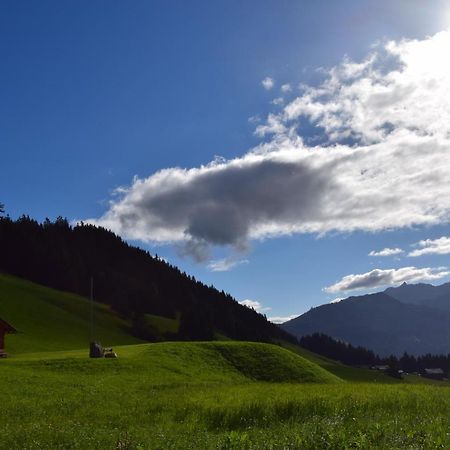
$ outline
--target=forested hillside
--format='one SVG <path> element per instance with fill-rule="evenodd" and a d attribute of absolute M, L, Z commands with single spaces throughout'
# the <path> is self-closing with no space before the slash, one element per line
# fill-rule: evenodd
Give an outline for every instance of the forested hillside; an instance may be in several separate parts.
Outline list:
<path fill-rule="evenodd" d="M 295 341 L 292 336 L 267 320 L 264 316 L 240 304 L 228 294 L 211 286 L 207 286 L 144 250 L 131 246 L 110 231 L 90 225 L 82 224 L 73 227 L 62 217 L 53 222 L 47 220 L 41 223 L 24 216 L 15 221 L 7 217 L 0 218 L 0 271 L 20 277 L 54 288 L 79 294 L 85 297 L 89 295 L 90 279 L 94 278 L 95 287 L 94 292 L 95 300 L 111 306 L 119 315 L 133 321 L 135 334 L 147 339 L 152 339 L 151 332 L 145 326 L 145 314 L 151 314 L 180 319 L 179 334 L 173 338 L 210 340 L 218 332 L 234 339 L 269 341 L 275 338 Z"/>

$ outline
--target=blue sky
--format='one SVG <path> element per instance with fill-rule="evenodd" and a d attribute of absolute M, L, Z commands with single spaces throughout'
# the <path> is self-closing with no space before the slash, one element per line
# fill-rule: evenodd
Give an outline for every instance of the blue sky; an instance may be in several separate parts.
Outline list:
<path fill-rule="evenodd" d="M 366 61 L 370 53 L 423 56 L 416 47 L 401 40 L 414 38 L 437 53 L 446 47 L 439 39 L 425 40 L 450 26 L 449 8 L 444 1 L 258 1 L 146 2 L 62 1 L 19 2 L 5 1 L 0 4 L 0 148 L 3 169 L 0 179 L 0 198 L 13 218 L 25 213 L 40 220 L 61 215 L 71 220 L 90 219 L 112 228 L 126 238 L 158 254 L 204 281 L 229 292 L 239 300 L 259 301 L 268 316 L 287 317 L 333 299 L 405 280 L 439 282 L 450 280 L 444 268 L 448 263 L 447 241 L 435 241 L 449 235 L 447 202 L 413 201 L 415 180 L 401 198 L 383 199 L 385 205 L 398 201 L 398 221 L 394 211 L 386 212 L 386 221 L 371 227 L 376 221 L 340 215 L 335 229 L 323 215 L 328 209 L 316 207 L 329 194 L 314 197 L 318 181 L 326 184 L 335 179 L 318 170 L 288 181 L 284 174 L 286 154 L 281 165 L 271 159 L 276 146 L 295 145 L 292 133 L 305 140 L 309 152 L 318 143 L 349 146 L 350 151 L 373 145 L 383 162 L 392 157 L 378 147 L 394 138 L 388 134 L 364 133 L 354 117 L 334 129 L 328 127 L 330 116 L 318 95 L 305 107 L 305 90 L 298 87 L 302 83 L 316 88 L 330 78 L 330 67 L 354 69 L 350 62 Z M 123 211 L 136 207 L 131 198 L 140 189 L 163 189 L 162 181 L 148 178 L 165 168 L 198 169 L 216 159 L 216 170 L 226 175 L 216 178 L 214 167 L 199 180 L 190 174 L 193 189 L 184 191 L 177 185 L 177 198 L 202 198 L 186 212 L 205 211 L 205 194 L 197 189 L 212 189 L 208 202 L 218 201 L 199 224 L 197 219 L 186 224 L 188 245 L 179 238 L 185 218 L 174 218 L 176 211 L 167 212 L 174 197 L 161 210 L 151 209 L 152 219 L 134 224 L 129 221 L 143 212 L 134 208 L 125 228 Z M 242 169 L 243 158 L 264 142 L 271 148 L 255 168 L 250 161 L 245 173 L 237 175 L 236 189 L 251 185 L 247 193 L 231 193 L 234 175 Z M 426 115 L 421 123 L 393 116 L 388 125 L 400 130 L 421 129 L 416 137 L 437 133 L 430 125 L 436 121 Z M 227 224 L 222 205 L 239 210 L 241 198 L 252 203 L 249 192 L 255 193 L 254 206 L 270 197 L 271 208 L 259 207 Z M 414 75 L 416 59 L 407 60 L 402 79 L 415 81 L 414 98 L 425 98 L 429 84 L 419 85 L 427 74 Z M 429 143 L 408 140 L 410 146 L 423 145 L 436 157 L 422 162 L 435 168 L 435 160 L 447 167 L 447 159 Z M 291 214 L 297 185 L 311 194 L 297 215 Z M 368 256 L 369 252 L 398 247 L 404 251 L 392 256 Z M 338 74 L 337 82 L 360 89 L 354 76 Z M 308 109 L 316 100 L 322 109 L 318 117 L 312 117 Z M 266 176 L 271 185 L 255 185 L 252 177 Z M 362 113 L 384 115 L 384 109 L 373 110 L 373 101 Z M 421 182 L 433 199 L 442 192 Z M 407 256 L 416 248 L 426 249 L 421 256 Z M 121 207 L 108 216 L 111 200 Z M 326 96 L 343 101 L 341 95 L 328 90 Z M 375 272 L 408 267 L 417 271 Z M 365 276 L 337 284 L 350 274 Z M 400 81 L 390 99 L 404 91 Z M 391 40 L 397 43 L 395 50 L 382 47 Z M 445 104 L 428 105 L 429 110 L 445 109 Z M 375 217 L 384 217 L 385 211 L 378 204 Z M 288 112 L 297 121 L 291 133 Z M 358 71 L 357 80 L 368 79 L 367 72 Z M 406 199 L 412 215 L 401 212 Z M 235 226 L 240 230 L 231 236 L 225 228 Z M 171 171 L 171 182 L 185 173 Z M 169 234 L 156 233 L 156 222 Z M 347 186 L 349 193 L 359 189 L 357 184 Z M 132 180 L 150 180 L 137 187 Z M 228 270 L 214 271 L 218 267 L 235 265 Z M 351 126 L 351 137 L 340 132 Z M 129 191 L 113 195 L 119 186 Z M 238 170 L 225 162 L 235 159 Z M 311 176 L 306 187 L 298 181 Z M 444 135 L 439 148 L 448 144 Z M 385 105 L 387 117 L 393 105 Z M 356 91 L 364 99 L 367 91 Z M 287 189 L 291 203 L 285 201 Z M 405 96 L 400 101 L 409 106 Z"/>

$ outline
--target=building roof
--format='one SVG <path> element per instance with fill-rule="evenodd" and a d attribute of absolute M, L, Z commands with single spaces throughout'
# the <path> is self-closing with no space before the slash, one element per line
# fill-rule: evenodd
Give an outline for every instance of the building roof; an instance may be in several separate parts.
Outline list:
<path fill-rule="evenodd" d="M 2 330 L 8 333 L 14 333 L 17 331 L 14 327 L 4 320 L 0 318 L 0 330 Z"/>
<path fill-rule="evenodd" d="M 385 370 L 389 369 L 389 366 L 387 365 L 377 365 L 373 366 L 374 369 L 379 370 Z"/>
<path fill-rule="evenodd" d="M 425 373 L 431 375 L 440 375 L 444 374 L 444 372 L 442 368 L 425 368 Z"/>

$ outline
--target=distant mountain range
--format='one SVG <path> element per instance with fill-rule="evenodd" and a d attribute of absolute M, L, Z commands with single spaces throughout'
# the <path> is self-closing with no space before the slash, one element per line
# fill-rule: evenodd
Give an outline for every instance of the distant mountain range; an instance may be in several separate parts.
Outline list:
<path fill-rule="evenodd" d="M 450 283 L 437 286 L 426 284 L 405 284 L 387 289 L 383 292 L 359 296 L 353 296 L 336 303 L 323 305 L 312 309 L 306 313 L 281 325 L 283 329 L 299 337 L 317 332 L 324 333 L 334 338 L 370 349 L 383 356 L 391 354 L 401 355 L 405 351 L 413 355 L 450 353 Z"/>

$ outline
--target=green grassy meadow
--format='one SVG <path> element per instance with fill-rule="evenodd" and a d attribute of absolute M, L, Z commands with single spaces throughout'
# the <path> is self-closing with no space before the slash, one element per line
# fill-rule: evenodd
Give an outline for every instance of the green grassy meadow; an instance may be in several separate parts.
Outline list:
<path fill-rule="evenodd" d="M 0 316 L 14 324 L 21 333 L 6 337 L 10 358 L 0 360 L 0 449 L 7 449 L 353 449 L 427 449 L 450 448 L 450 392 L 448 383 L 436 382 L 432 384 L 412 377 L 400 382 L 373 371 L 348 367 L 295 346 L 226 341 L 206 342 L 168 342 L 144 344 L 127 334 L 128 324 L 120 320 L 108 309 L 97 304 L 98 330 L 105 345 L 113 345 L 119 359 L 88 359 L 89 304 L 85 299 L 45 288 L 10 277 L 0 276 Z M 173 331 L 176 324 L 154 317 L 149 318 L 162 332 Z"/>
<path fill-rule="evenodd" d="M 213 343 L 160 343 L 117 347 L 118 359 L 89 360 L 84 350 L 23 355 L 0 361 L 0 401 L 2 416 L 0 448 L 11 449 L 159 449 L 192 449 L 349 448 L 447 448 L 450 444 L 450 390 L 446 387 L 406 384 L 358 383 L 341 380 L 298 356 L 274 345 L 227 342 Z M 278 370 L 267 372 L 257 357 L 265 355 L 267 364 L 277 362 Z M 256 355 L 243 369 L 241 364 L 252 351 Z"/>
<path fill-rule="evenodd" d="M 7 350 L 12 354 L 17 354 L 44 351 L 53 351 L 84 348 L 89 345 L 91 308 L 89 300 L 76 295 L 51 289 L 17 278 L 0 274 L 0 317 L 10 323 L 18 330 L 17 334 L 7 336 Z M 109 310 L 107 306 L 95 302 L 95 335 L 104 345 L 133 344 L 143 342 L 129 334 L 129 323 L 119 318 Z"/>

